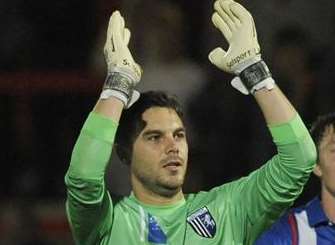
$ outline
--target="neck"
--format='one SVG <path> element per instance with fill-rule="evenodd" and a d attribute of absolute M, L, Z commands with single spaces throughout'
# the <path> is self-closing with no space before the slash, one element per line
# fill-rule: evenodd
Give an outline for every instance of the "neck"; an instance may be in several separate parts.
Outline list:
<path fill-rule="evenodd" d="M 174 204 L 184 198 L 184 195 L 181 188 L 174 194 L 166 196 L 153 191 L 146 187 L 136 178 L 132 176 L 131 181 L 132 179 L 132 189 L 135 196 L 139 201 L 145 204 L 152 205 L 169 205 Z"/>
<path fill-rule="evenodd" d="M 326 214 L 326 215 L 330 221 L 335 222 L 335 196 L 326 189 L 323 185 L 321 194 L 322 204 L 323 209 Z"/>

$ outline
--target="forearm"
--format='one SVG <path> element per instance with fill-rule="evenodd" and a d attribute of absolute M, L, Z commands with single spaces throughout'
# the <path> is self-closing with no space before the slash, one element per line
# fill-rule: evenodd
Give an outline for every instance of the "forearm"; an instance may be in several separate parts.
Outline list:
<path fill-rule="evenodd" d="M 87 119 L 83 127 L 73 150 L 69 169 L 67 175 L 75 176 L 82 179 L 95 180 L 103 180 L 105 170 L 109 160 L 115 135 L 116 134 L 117 124 L 120 118 L 124 106 L 123 102 L 116 98 L 112 97 L 107 99 L 100 99 Z"/>
<path fill-rule="evenodd" d="M 92 182 L 98 182 L 102 183 L 104 179 L 105 170 L 108 164 L 114 140 L 117 124 L 111 120 L 96 113 L 91 113 L 85 123 L 82 129 L 73 151 L 69 168 L 66 177 L 67 184 L 73 179 Z"/>
<path fill-rule="evenodd" d="M 103 116 L 110 119 L 115 122 L 119 122 L 120 117 L 124 107 L 124 105 L 122 101 L 114 97 L 111 97 L 107 99 L 99 99 L 93 110 L 94 112 Z"/>
<path fill-rule="evenodd" d="M 105 169 L 108 163 L 112 149 L 112 145 L 114 141 L 117 125 L 114 121 L 93 112 L 88 117 L 83 127 L 73 150 L 68 174 L 79 176 L 86 179 L 99 179 L 103 178 Z"/>
<path fill-rule="evenodd" d="M 311 138 L 307 129 L 298 114 L 296 115 L 289 122 L 269 127 L 273 140 L 276 145 L 278 153 L 270 161 L 264 168 L 264 172 L 262 178 L 265 183 L 264 186 L 270 186 L 275 196 L 278 195 L 278 204 L 280 204 L 279 200 L 286 201 L 292 201 L 300 194 L 315 164 L 316 156 L 316 150 L 312 138 Z"/>
<path fill-rule="evenodd" d="M 294 108 L 279 88 L 276 85 L 272 90 L 262 89 L 255 92 L 254 96 L 261 110 L 268 125 L 276 125 L 286 123 L 293 119 L 297 113 Z"/>
<path fill-rule="evenodd" d="M 261 194 L 270 205 L 267 207 L 267 211 L 271 211 L 275 205 L 280 208 L 287 208 L 287 204 L 293 202 L 301 192 L 309 177 L 314 167 L 316 158 L 316 149 L 307 129 L 298 114 L 294 118 L 287 123 L 269 127 L 273 140 L 276 145 L 278 153 L 268 162 L 260 172 L 258 183 Z"/>
<path fill-rule="evenodd" d="M 306 128 L 297 114 L 293 119 L 286 123 L 269 127 L 273 140 L 277 147 L 278 153 L 261 168 L 255 171 L 247 177 L 245 182 L 239 187 L 243 190 L 237 191 L 239 198 L 243 197 L 242 205 L 247 209 L 248 216 L 252 233 L 252 240 L 254 240 L 260 232 L 271 225 L 294 201 L 300 194 L 312 171 L 315 163 L 316 153 L 314 144 Z"/>
<path fill-rule="evenodd" d="M 297 115 L 289 122 L 269 127 L 273 140 L 276 145 L 278 153 L 260 169 L 254 172 L 249 176 L 255 176 L 249 179 L 253 184 L 246 185 L 246 190 L 250 188 L 252 203 L 261 204 L 260 208 L 252 207 L 250 211 L 255 213 L 254 217 L 258 217 L 266 211 L 273 211 L 274 206 L 283 207 L 287 207 L 287 203 L 292 202 L 300 193 L 310 174 L 314 167 L 316 156 L 316 149 L 307 129 L 298 115 Z"/>

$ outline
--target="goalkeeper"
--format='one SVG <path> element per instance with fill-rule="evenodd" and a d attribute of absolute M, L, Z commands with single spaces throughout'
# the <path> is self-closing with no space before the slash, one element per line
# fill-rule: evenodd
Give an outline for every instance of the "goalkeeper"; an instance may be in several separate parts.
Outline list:
<path fill-rule="evenodd" d="M 70 165 L 65 178 L 67 189 L 67 214 L 76 244 L 136 245 L 145 244 L 190 245 L 241 245 L 252 244 L 260 233 L 279 217 L 285 209 L 289 207 L 301 192 L 314 166 L 316 158 L 315 146 L 305 126 L 295 110 L 274 82 L 266 65 L 261 58 L 254 22 L 249 12 L 241 5 L 231 0 L 217 0 L 214 5 L 213 23 L 221 32 L 229 44 L 227 52 L 220 47 L 213 50 L 209 55 L 209 61 L 222 70 L 236 75 L 232 82 L 233 87 L 245 94 L 249 94 L 255 98 L 263 114 L 279 153 L 272 157 L 265 165 L 248 176 L 212 189 L 208 192 L 201 192 L 193 194 L 184 194 L 182 188 L 188 162 L 188 147 L 182 112 L 179 105 L 175 99 L 162 92 L 147 92 L 140 95 L 135 86 L 140 81 L 142 70 L 134 60 L 128 48 L 131 33 L 125 26 L 124 20 L 118 11 L 114 12 L 110 19 L 104 51 L 108 70 L 107 76 L 100 98 L 84 124 L 73 151 Z M 121 160 L 130 166 L 132 191 L 129 196 L 116 198 L 108 192 L 104 178 L 111 153 L 114 144 Z"/>

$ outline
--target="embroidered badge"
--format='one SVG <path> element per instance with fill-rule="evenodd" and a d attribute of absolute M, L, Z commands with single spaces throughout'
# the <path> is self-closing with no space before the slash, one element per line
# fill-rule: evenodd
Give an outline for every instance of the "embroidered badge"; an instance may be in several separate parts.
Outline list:
<path fill-rule="evenodd" d="M 161 244 L 166 244 L 167 242 L 167 238 L 156 220 L 152 215 L 148 214 L 148 241 L 152 243 Z"/>
<path fill-rule="evenodd" d="M 207 238 L 212 238 L 215 236 L 216 230 L 216 225 L 215 221 L 209 211 L 207 207 L 204 207 L 187 217 L 187 221 L 191 226 L 196 233 L 201 236 Z"/>

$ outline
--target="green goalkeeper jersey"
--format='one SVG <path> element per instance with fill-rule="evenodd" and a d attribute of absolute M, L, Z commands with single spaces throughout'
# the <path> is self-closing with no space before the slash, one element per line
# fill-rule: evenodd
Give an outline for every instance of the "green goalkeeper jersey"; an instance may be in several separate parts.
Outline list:
<path fill-rule="evenodd" d="M 259 234 L 281 215 L 284 210 L 292 204 L 295 199 L 301 192 L 313 168 L 316 154 L 313 142 L 301 119 L 297 116 L 289 123 L 269 127 L 278 153 L 263 166 L 248 176 L 215 188 L 209 191 L 185 195 L 184 199 L 177 203 L 167 206 L 154 206 L 143 204 L 132 194 L 128 197 L 116 198 L 109 194 L 104 179 L 106 169 L 109 161 L 117 125 L 112 121 L 92 112 L 86 121 L 74 148 L 69 169 L 65 177 L 68 194 L 66 205 L 68 217 L 76 244 L 133 245 L 165 244 L 170 245 L 247 245 L 252 244 Z"/>

